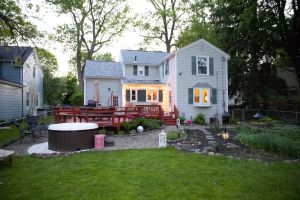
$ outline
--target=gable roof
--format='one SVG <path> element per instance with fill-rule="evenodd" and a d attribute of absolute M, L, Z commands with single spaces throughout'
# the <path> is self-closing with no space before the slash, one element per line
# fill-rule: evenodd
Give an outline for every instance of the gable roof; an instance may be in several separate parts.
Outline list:
<path fill-rule="evenodd" d="M 120 62 L 116 62 L 110 61 L 111 62 L 103 61 L 97 61 L 87 60 L 84 72 L 84 77 L 87 78 L 114 78 L 119 79 L 123 78 L 123 74 L 121 64 Z"/>
<path fill-rule="evenodd" d="M 155 65 L 159 65 L 163 60 L 169 53 L 158 51 L 149 51 L 131 50 L 121 50 L 121 54 L 122 60 L 124 64 L 136 64 Z M 135 56 L 136 58 L 136 63 L 135 60 Z"/>
<path fill-rule="evenodd" d="M 21 64 L 25 64 L 24 63 L 28 58 L 33 51 L 33 49 L 32 47 L 28 47 L 12 46 L 0 46 L 0 60 L 7 60 L 14 61 L 18 59 L 19 58 L 21 58 Z"/>
<path fill-rule="evenodd" d="M 196 41 L 181 48 L 173 52 L 165 57 L 164 60 L 167 59 L 169 59 L 175 55 L 179 52 L 192 46 L 202 42 L 211 47 L 220 53 L 224 55 L 226 59 L 229 59 L 230 57 L 231 56 L 219 48 L 209 42 L 204 39 L 200 39 Z"/>

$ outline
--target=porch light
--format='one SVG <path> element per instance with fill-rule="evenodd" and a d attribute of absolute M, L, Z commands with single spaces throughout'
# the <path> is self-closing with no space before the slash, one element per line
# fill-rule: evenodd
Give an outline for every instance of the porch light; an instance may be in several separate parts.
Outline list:
<path fill-rule="evenodd" d="M 259 131 L 259 128 L 260 124 L 259 123 L 262 118 L 263 118 L 263 114 L 262 116 L 258 111 L 252 118 L 256 119 L 258 123 L 258 127 L 257 127 Z"/>

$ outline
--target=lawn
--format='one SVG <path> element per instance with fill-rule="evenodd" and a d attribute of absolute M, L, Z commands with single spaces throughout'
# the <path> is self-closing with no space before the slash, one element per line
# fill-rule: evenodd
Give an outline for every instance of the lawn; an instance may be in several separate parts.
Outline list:
<path fill-rule="evenodd" d="M 87 152 L 65 157 L 55 157 L 47 159 L 35 158 L 27 156 L 17 157 L 13 160 L 12 166 L 6 165 L 2 166 L 0 178 L 4 183 L 0 185 L 0 197 L 5 200 L 16 199 L 65 199 L 88 199 L 131 199 L 173 199 L 257 199 L 298 199 L 300 195 L 300 163 L 262 163 L 254 161 L 232 159 L 224 157 L 211 157 L 185 153 L 169 148 L 156 150 L 135 150 L 100 152 Z"/>

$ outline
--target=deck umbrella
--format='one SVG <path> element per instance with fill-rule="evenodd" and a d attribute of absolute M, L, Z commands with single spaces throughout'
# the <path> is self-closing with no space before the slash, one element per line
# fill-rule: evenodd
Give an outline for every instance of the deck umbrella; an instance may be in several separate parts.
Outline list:
<path fill-rule="evenodd" d="M 97 108 L 100 101 L 100 97 L 99 86 L 99 81 L 97 80 L 95 81 L 94 82 L 94 90 L 93 99 L 96 103 L 96 106 Z"/>

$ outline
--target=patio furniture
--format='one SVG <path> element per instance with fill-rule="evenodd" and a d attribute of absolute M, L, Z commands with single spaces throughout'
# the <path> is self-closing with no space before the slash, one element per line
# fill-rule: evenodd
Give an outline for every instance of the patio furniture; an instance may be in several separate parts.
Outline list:
<path fill-rule="evenodd" d="M 35 138 L 39 136 L 42 136 L 42 132 L 46 132 L 48 126 L 42 123 L 43 124 L 39 124 L 36 116 L 28 116 L 24 121 L 27 125 L 26 124 L 25 128 L 21 128 L 19 123 L 16 120 L 12 123 L 18 128 L 19 132 L 19 133 L 22 138 L 20 141 L 20 143 L 23 142 L 24 138 L 27 136 L 33 137 L 32 138 L 32 139 L 35 143 Z"/>

